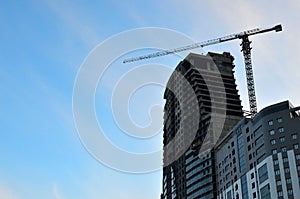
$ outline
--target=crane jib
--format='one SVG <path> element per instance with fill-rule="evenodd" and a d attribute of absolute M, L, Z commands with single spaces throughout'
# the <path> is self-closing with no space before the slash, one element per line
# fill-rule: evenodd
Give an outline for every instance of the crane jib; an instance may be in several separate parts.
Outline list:
<path fill-rule="evenodd" d="M 243 43 L 241 43 L 245 66 L 247 82 L 248 96 L 249 103 L 251 116 L 254 117 L 257 112 L 257 107 L 255 91 L 253 74 L 251 56 L 251 48 L 250 46 L 251 42 L 248 38 L 249 36 L 272 31 L 278 32 L 283 30 L 281 25 L 277 25 L 271 28 L 257 28 L 249 30 L 235 34 L 233 34 L 226 36 L 197 43 L 181 47 L 168 50 L 165 50 L 150 54 L 133 58 L 123 60 L 123 63 L 128 63 L 137 61 L 166 55 L 184 51 L 216 44 L 236 39 L 241 39 Z"/>

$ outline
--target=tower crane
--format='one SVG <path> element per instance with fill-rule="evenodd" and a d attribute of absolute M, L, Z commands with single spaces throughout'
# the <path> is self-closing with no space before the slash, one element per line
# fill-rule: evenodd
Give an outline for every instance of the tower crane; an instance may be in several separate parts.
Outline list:
<path fill-rule="evenodd" d="M 226 36 L 197 43 L 177 48 L 167 50 L 163 50 L 158 52 L 132 58 L 126 59 L 122 63 L 128 63 L 156 57 L 163 56 L 180 52 L 197 48 L 216 44 L 237 39 L 241 39 L 241 45 L 244 58 L 245 67 L 247 82 L 248 95 L 250 108 L 250 114 L 253 118 L 257 112 L 257 106 L 255 90 L 253 73 L 251 57 L 251 41 L 249 40 L 249 36 L 272 31 L 278 32 L 283 30 L 281 25 L 277 25 L 271 28 L 257 28 Z"/>

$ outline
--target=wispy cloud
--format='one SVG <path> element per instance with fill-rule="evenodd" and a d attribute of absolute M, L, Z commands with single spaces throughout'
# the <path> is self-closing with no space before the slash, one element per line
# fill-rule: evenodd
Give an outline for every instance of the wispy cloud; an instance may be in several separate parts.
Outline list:
<path fill-rule="evenodd" d="M 45 2 L 47 3 L 47 4 L 52 11 L 61 19 L 64 24 L 66 28 L 70 29 L 74 33 L 81 39 L 88 48 L 94 47 L 100 40 L 98 33 L 94 30 L 90 20 L 86 19 L 85 15 L 79 14 L 78 10 L 76 10 L 76 8 L 71 2 L 50 0 Z"/>
<path fill-rule="evenodd" d="M 58 188 L 57 184 L 53 184 L 52 192 L 54 197 L 54 199 L 65 199 L 65 197 L 63 197 Z"/>
<path fill-rule="evenodd" d="M 300 51 L 300 40 L 298 35 L 300 22 L 296 20 L 299 16 L 298 11 L 300 5 L 297 1 L 288 3 L 280 1 L 267 2 L 259 1 L 244 1 L 234 0 L 229 2 L 212 0 L 204 3 L 201 1 L 187 1 L 190 3 L 184 4 L 193 11 L 189 12 L 191 18 L 196 19 L 191 26 L 196 33 L 193 35 L 201 35 L 203 29 L 212 33 L 216 31 L 223 33 L 234 33 L 238 31 L 246 30 L 258 27 L 271 26 L 281 23 L 283 24 L 283 31 L 278 35 L 275 33 L 270 33 L 267 35 L 256 36 L 250 39 L 253 40 L 252 47 L 254 73 L 259 107 L 263 107 L 272 103 L 289 98 L 295 105 L 300 104 L 298 91 L 300 74 L 299 71 L 300 60 L 298 59 Z M 248 108 L 246 95 L 247 96 L 245 80 L 238 78 L 238 85 L 245 108 Z M 236 51 L 238 47 L 232 51 L 234 56 L 240 58 L 234 61 L 238 63 L 237 67 L 243 67 L 242 54 Z M 280 90 L 280 94 L 274 91 L 274 87 Z M 237 77 L 245 74 L 236 73 Z M 236 70 L 242 72 L 241 68 L 236 68 Z M 205 12 L 195 12 L 197 9 Z M 203 18 L 208 21 L 206 24 Z M 205 13 L 208 9 L 210 13 Z M 223 51 L 228 51 L 225 47 Z"/>
<path fill-rule="evenodd" d="M 4 199 L 21 199 L 14 191 L 7 187 L 6 186 L 0 185 L 0 197 Z"/>

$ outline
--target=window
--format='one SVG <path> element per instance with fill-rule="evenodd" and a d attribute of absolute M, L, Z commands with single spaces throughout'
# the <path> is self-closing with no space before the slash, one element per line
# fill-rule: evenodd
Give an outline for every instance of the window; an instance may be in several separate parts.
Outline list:
<path fill-rule="evenodd" d="M 283 185 L 282 184 L 281 180 L 277 180 L 279 181 L 276 181 L 276 185 L 279 186 Z"/>
<path fill-rule="evenodd" d="M 260 184 L 267 180 L 268 179 L 268 175 L 267 164 L 264 164 L 263 166 L 258 169 L 258 173 L 259 181 Z"/>
<path fill-rule="evenodd" d="M 240 172 L 241 172 L 247 168 L 246 161 L 245 153 L 244 149 L 245 145 L 244 138 L 241 133 L 237 138 L 238 153 L 238 157 L 240 168 Z"/>
<path fill-rule="evenodd" d="M 293 191 L 294 190 L 290 189 L 286 192 L 288 192 L 288 195 L 293 195 Z"/>
<path fill-rule="evenodd" d="M 288 162 L 288 158 L 286 156 L 284 159 L 283 157 L 283 162 Z"/>
<path fill-rule="evenodd" d="M 278 128 L 279 133 L 284 133 L 284 129 L 285 128 L 282 127 Z"/>
<path fill-rule="evenodd" d="M 280 170 L 275 170 L 275 175 L 280 175 Z"/>
<path fill-rule="evenodd" d="M 300 166 L 298 164 L 297 169 L 299 172 L 300 170 Z"/>
<path fill-rule="evenodd" d="M 300 154 L 297 154 L 296 156 L 296 160 L 300 160 Z"/>
<path fill-rule="evenodd" d="M 275 130 L 273 129 L 269 131 L 270 136 L 271 135 L 274 135 L 275 134 Z"/>
<path fill-rule="evenodd" d="M 254 137 L 262 132 L 262 128 L 261 127 L 263 126 L 259 126 L 254 132 L 253 135 L 254 133 Z"/>
<path fill-rule="evenodd" d="M 299 149 L 299 144 L 296 144 L 292 147 L 294 147 L 294 149 Z"/>
<path fill-rule="evenodd" d="M 227 194 L 227 199 L 231 199 L 232 197 L 231 191 L 228 191 Z"/>
<path fill-rule="evenodd" d="M 277 118 L 277 122 L 280 123 L 284 122 L 283 121 L 283 119 L 281 118 Z"/>
<path fill-rule="evenodd" d="M 255 178 L 254 177 L 254 173 L 251 173 L 251 179 Z"/>
<path fill-rule="evenodd" d="M 281 150 L 283 152 L 287 152 L 287 148 L 286 147 L 282 147 Z"/>
<path fill-rule="evenodd" d="M 283 196 L 283 192 L 282 191 L 278 191 L 278 193 L 277 191 L 278 197 L 282 197 Z"/>
<path fill-rule="evenodd" d="M 253 163 L 250 164 L 250 169 L 254 168 L 253 167 Z"/>
<path fill-rule="evenodd" d="M 281 137 L 279 138 L 281 143 L 285 142 L 285 137 Z"/>
<path fill-rule="evenodd" d="M 278 165 L 279 163 L 279 161 L 278 160 L 274 160 L 274 165 Z M 300 157 L 299 156 L 299 158 L 300 158 Z"/>
<path fill-rule="evenodd" d="M 276 143 L 276 141 L 277 140 L 273 139 L 270 141 L 271 145 L 275 145 Z"/>
<path fill-rule="evenodd" d="M 255 145 L 258 146 L 261 144 L 263 144 L 264 140 L 264 138 L 263 133 L 260 137 L 255 140 Z"/>
<path fill-rule="evenodd" d="M 277 149 L 273 149 L 272 152 L 273 155 L 277 154 Z"/>
<path fill-rule="evenodd" d="M 271 121 L 268 121 L 268 125 L 271 126 L 273 126 L 273 120 L 269 120 Z"/>
<path fill-rule="evenodd" d="M 286 181 L 287 184 L 291 184 L 292 183 L 291 178 L 287 178 Z"/>
<path fill-rule="evenodd" d="M 265 185 L 261 190 L 260 188 L 260 192 L 261 198 L 266 199 L 271 199 L 270 188 L 269 184 Z"/>
<path fill-rule="evenodd" d="M 284 169 L 285 173 L 289 173 L 290 171 L 290 169 L 288 168 L 286 168 Z"/>
<path fill-rule="evenodd" d="M 242 196 L 241 198 L 248 199 L 248 189 L 247 185 L 248 186 L 247 182 L 247 178 L 245 174 L 241 177 L 241 184 L 242 192 L 241 190 Z"/>
<path fill-rule="evenodd" d="M 292 139 L 297 139 L 297 134 L 292 134 Z"/>
<path fill-rule="evenodd" d="M 252 185 L 252 189 L 256 188 L 255 187 L 255 183 L 253 181 Z"/>

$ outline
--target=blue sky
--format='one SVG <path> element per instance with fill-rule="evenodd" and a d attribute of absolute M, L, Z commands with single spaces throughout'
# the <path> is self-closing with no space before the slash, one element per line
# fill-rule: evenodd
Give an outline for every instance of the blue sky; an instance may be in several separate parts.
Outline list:
<path fill-rule="evenodd" d="M 252 37 L 254 75 L 259 109 L 276 102 L 288 99 L 296 106 L 300 105 L 299 82 L 300 77 L 299 68 L 300 41 L 298 36 L 300 31 L 299 13 L 300 5 L 297 1 L 284 2 L 279 0 L 271 1 L 237 1 L 214 0 L 209 2 L 188 0 L 144 1 L 55 1 L 33 1 L 12 1 L 2 2 L 0 8 L 0 120 L 0 197 L 6 199 L 77 199 L 158 198 L 161 190 L 161 170 L 145 174 L 133 174 L 116 171 L 101 164 L 90 155 L 81 143 L 74 124 L 72 109 L 72 93 L 76 75 L 85 58 L 97 45 L 115 34 L 135 28 L 152 27 L 168 28 L 183 33 L 198 42 L 258 27 L 267 27 L 282 23 L 284 32 L 256 36 Z M 235 58 L 237 84 L 245 110 L 248 106 L 243 60 L 238 40 L 209 47 L 204 50 L 217 52 L 230 51 Z M 137 92 L 136 97 L 131 103 L 142 101 L 147 105 L 162 104 L 161 95 L 163 88 L 159 88 L 148 88 L 147 92 L 154 91 L 152 98 L 145 98 Z M 130 110 L 138 124 L 144 124 L 149 120 L 144 113 L 143 106 L 137 102 L 137 106 L 130 104 Z M 96 105 L 101 112 L 101 102 L 106 100 L 105 92 L 99 88 L 96 96 L 99 100 Z M 107 135 L 123 147 L 130 147 L 126 141 L 115 135 Z M 159 134 L 149 146 L 149 150 L 161 146 Z M 112 122 L 108 122 L 106 128 L 116 129 Z M 142 146 L 138 146 L 127 150 L 139 150 Z"/>

